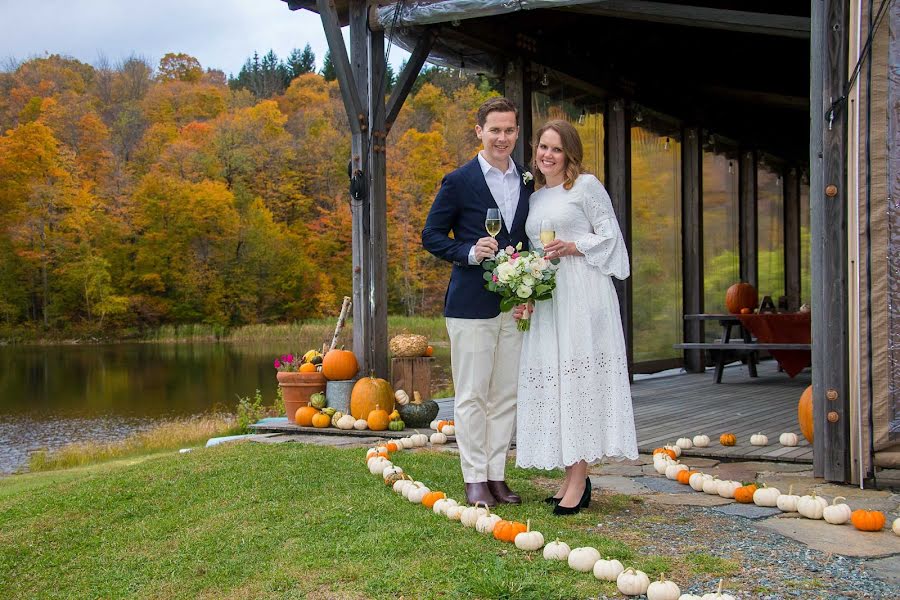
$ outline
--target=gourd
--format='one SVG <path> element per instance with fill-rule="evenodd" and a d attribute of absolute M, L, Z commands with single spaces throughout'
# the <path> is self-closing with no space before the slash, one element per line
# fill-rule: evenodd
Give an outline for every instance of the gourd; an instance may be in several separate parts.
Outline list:
<path fill-rule="evenodd" d="M 397 405 L 405 405 L 409 403 L 409 397 L 406 391 L 401 389 L 397 389 L 394 394 L 395 400 Z"/>
<path fill-rule="evenodd" d="M 425 495 L 422 500 L 421 504 L 427 508 L 432 509 L 434 505 L 437 501 L 446 497 L 445 493 L 441 491 L 432 491 Z"/>
<path fill-rule="evenodd" d="M 412 479 L 405 478 L 401 480 L 394 483 L 392 488 L 394 492 L 399 493 L 397 494 L 402 494 L 406 487 L 407 487 L 413 483 Z"/>
<path fill-rule="evenodd" d="M 704 448 L 709 446 L 710 440 L 709 436 L 700 434 L 702 435 L 697 435 L 693 437 L 692 441 L 694 446 L 700 448 Z"/>
<path fill-rule="evenodd" d="M 376 409 L 369 413 L 366 419 L 367 424 L 369 429 L 373 431 L 382 431 L 387 429 L 390 422 L 390 417 L 388 412 L 380 408 L 380 407 L 376 402 Z"/>
<path fill-rule="evenodd" d="M 528 551 L 534 551 L 543 547 L 544 543 L 544 537 L 540 532 L 530 530 L 530 518 L 526 523 L 526 530 L 517 534 L 514 539 L 514 544 L 518 549 Z"/>
<path fill-rule="evenodd" d="M 788 446 L 790 447 L 797 446 L 799 442 L 798 436 L 795 433 L 788 432 L 782 433 L 779 437 L 779 443 L 784 446 Z"/>
<path fill-rule="evenodd" d="M 813 411 L 813 388 L 811 384 L 803 392 L 798 403 L 798 422 L 802 434 L 811 445 L 814 440 Z"/>
<path fill-rule="evenodd" d="M 298 369 L 298 372 L 303 373 L 314 373 L 318 370 L 316 365 L 311 363 L 302 363 Z"/>
<path fill-rule="evenodd" d="M 851 518 L 852 512 L 850 508 L 846 503 L 838 502 L 840 500 L 846 500 L 846 498 L 838 496 L 834 498 L 831 505 L 823 509 L 823 519 L 830 524 L 839 525 L 847 523 Z"/>
<path fill-rule="evenodd" d="M 322 373 L 328 380 L 349 380 L 355 377 L 360 369 L 354 352 L 342 349 L 332 349 L 327 352 L 322 360 Z"/>
<path fill-rule="evenodd" d="M 717 478 L 713 477 L 712 478 L 703 482 L 702 491 L 709 495 L 718 495 L 718 484 L 721 482 Z"/>
<path fill-rule="evenodd" d="M 704 483 L 713 479 L 712 475 L 697 472 L 689 478 L 689 484 L 692 489 L 701 493 L 703 490 Z"/>
<path fill-rule="evenodd" d="M 393 486 L 397 482 L 405 478 L 405 474 L 401 473 L 393 473 L 389 475 L 385 474 L 387 470 L 381 475 L 384 479 L 385 484 L 389 486 Z"/>
<path fill-rule="evenodd" d="M 447 509 L 453 506 L 458 506 L 458 502 L 456 500 L 449 498 L 443 498 L 445 499 L 440 499 L 435 502 L 432 509 L 435 514 L 442 515 L 446 516 L 445 513 Z"/>
<path fill-rule="evenodd" d="M 662 573 L 658 581 L 650 583 L 646 591 L 648 600 L 677 600 L 680 594 L 680 588 L 673 582 L 664 578 L 665 574 Z"/>
<path fill-rule="evenodd" d="M 330 418 L 334 416 L 338 411 L 333 407 L 327 407 L 327 406 L 322 409 L 322 412 L 330 417 Z"/>
<path fill-rule="evenodd" d="M 401 420 L 392 420 L 388 425 L 388 429 L 392 431 L 403 431 L 405 428 L 405 423 Z"/>
<path fill-rule="evenodd" d="M 475 526 L 476 531 L 483 534 L 492 534 L 495 526 L 502 518 L 498 515 L 490 513 L 489 510 L 486 514 L 479 516 Z"/>
<path fill-rule="evenodd" d="M 736 600 L 735 597 L 729 594 L 725 594 L 722 592 L 724 580 L 720 579 L 720 582 L 716 592 L 704 594 L 701 598 L 701 600 Z"/>
<path fill-rule="evenodd" d="M 309 401 L 309 405 L 317 409 L 323 409 L 327 404 L 327 402 L 325 394 L 321 392 L 317 392 L 310 395 Z"/>
<path fill-rule="evenodd" d="M 476 502 L 474 506 L 465 508 L 460 517 L 460 521 L 463 526 L 474 528 L 477 522 L 479 517 L 489 514 L 486 506 L 479 506 L 483 502 Z"/>
<path fill-rule="evenodd" d="M 673 460 L 677 458 L 678 456 L 672 448 L 667 446 L 665 447 L 661 447 L 654 449 L 653 454 L 654 460 L 658 454 L 664 454 L 669 456 Z"/>
<path fill-rule="evenodd" d="M 403 489 L 402 494 L 408 501 L 409 497 L 409 494 L 415 490 L 421 488 L 427 488 L 423 482 L 419 481 L 412 481 L 411 484 Z"/>
<path fill-rule="evenodd" d="M 798 502 L 797 510 L 803 517 L 811 519 L 822 519 L 824 510 L 828 505 L 826 500 L 817 496 L 814 491 L 812 494 L 801 497 Z"/>
<path fill-rule="evenodd" d="M 666 478 L 672 480 L 676 479 L 679 472 L 683 471 L 688 470 L 688 466 L 681 464 L 673 464 L 667 466 L 665 470 L 665 474 Z"/>
<path fill-rule="evenodd" d="M 495 539 L 506 542 L 513 543 L 517 534 L 526 531 L 527 527 L 525 523 L 513 521 L 501 520 L 496 524 L 492 533 Z"/>
<path fill-rule="evenodd" d="M 720 444 L 723 446 L 734 446 L 736 443 L 736 436 L 732 433 L 725 433 L 720 436 Z"/>
<path fill-rule="evenodd" d="M 744 485 L 737 488 L 734 493 L 734 497 L 737 502 L 747 504 L 753 504 L 753 497 L 758 488 L 755 484 L 750 484 L 748 485 Z"/>
<path fill-rule="evenodd" d="M 729 287 L 726 292 L 725 303 L 726 309 L 733 314 L 739 314 L 743 308 L 754 310 L 758 307 L 758 293 L 755 287 L 749 283 L 745 282 L 739 282 Z"/>
<path fill-rule="evenodd" d="M 320 428 L 328 428 L 331 424 L 331 418 L 327 415 L 323 413 L 318 413 L 312 416 L 312 423 L 313 427 Z"/>
<path fill-rule="evenodd" d="M 459 521 L 461 514 L 465 507 L 458 505 L 454 505 L 446 508 L 444 514 L 449 520 L 454 521 Z"/>
<path fill-rule="evenodd" d="M 667 445 L 663 448 L 669 450 L 675 454 L 674 458 L 676 459 L 680 458 L 681 454 L 682 454 L 682 450 L 679 446 L 675 445 Z"/>
<path fill-rule="evenodd" d="M 750 440 L 751 445 L 756 446 L 764 446 L 768 445 L 768 437 L 760 432 L 757 434 L 751 435 Z"/>
<path fill-rule="evenodd" d="M 776 507 L 778 500 L 781 495 L 780 491 L 776 488 L 770 488 L 764 483 L 763 486 L 755 491 L 753 495 L 753 503 L 758 506 L 765 507 Z"/>
<path fill-rule="evenodd" d="M 776 502 L 776 507 L 785 512 L 797 512 L 800 498 L 798 495 L 793 495 L 792 492 L 793 487 L 791 484 L 788 494 L 783 494 L 779 496 Z"/>
<path fill-rule="evenodd" d="M 677 482 L 684 485 L 688 485 L 691 477 L 699 472 L 697 471 L 687 469 L 679 472 L 676 477 Z"/>
<path fill-rule="evenodd" d="M 879 531 L 884 527 L 886 519 L 883 512 L 872 510 L 872 511 L 861 509 L 851 512 L 851 521 L 855 528 L 861 531 Z"/>
<path fill-rule="evenodd" d="M 407 499 L 412 503 L 417 504 L 421 504 L 425 496 L 431 492 L 429 488 L 423 485 L 417 486 L 414 483 L 414 486 L 411 486 L 407 495 Z"/>
<path fill-rule="evenodd" d="M 741 486 L 741 483 L 737 481 L 725 480 L 723 481 L 719 481 L 717 488 L 717 492 L 720 497 L 727 498 L 734 498 L 735 491 Z"/>
<path fill-rule="evenodd" d="M 447 440 L 447 436 L 443 433 L 439 432 L 436 432 L 430 435 L 430 443 L 439 445 L 446 444 Z"/>
<path fill-rule="evenodd" d="M 389 383 L 385 379 L 375 378 L 374 374 L 368 377 L 364 377 L 358 380 L 351 391 L 350 404 L 350 412 L 356 419 L 366 419 L 372 411 L 378 409 L 385 410 L 388 414 L 394 410 L 394 393 Z"/>
<path fill-rule="evenodd" d="M 678 600 L 702 600 L 701 596 L 686 593 L 679 596 Z"/>
<path fill-rule="evenodd" d="M 415 445 L 410 437 L 403 437 L 405 438 L 400 438 L 398 441 L 402 446 L 404 449 L 408 449 L 413 447 Z"/>
<path fill-rule="evenodd" d="M 398 407 L 401 417 L 410 427 L 417 428 L 425 428 L 435 418 L 439 410 L 437 403 L 433 400 L 423 401 L 420 392 L 413 391 L 413 401 Z"/>
<path fill-rule="evenodd" d="M 543 558 L 547 560 L 551 560 L 566 561 L 570 553 L 570 548 L 564 541 L 563 543 L 558 539 L 545 545 L 543 552 Z"/>
<path fill-rule="evenodd" d="M 635 596 L 643 594 L 647 592 L 650 584 L 649 578 L 644 572 L 632 568 L 628 568 L 619 575 L 616 580 L 617 588 L 620 593 L 629 596 Z"/>
<path fill-rule="evenodd" d="M 424 434 L 417 433 L 409 437 L 411 438 L 413 448 L 414 447 L 424 447 L 428 442 L 428 437 Z"/>
<path fill-rule="evenodd" d="M 338 411 L 331 417 L 333 426 L 340 429 L 352 429 L 353 424 L 355 421 L 351 415 L 344 414 L 343 412 Z M 339 425 L 343 419 L 344 426 Z M 349 417 L 349 420 L 344 419 L 345 417 Z M 349 423 L 349 426 L 346 425 Z"/>
<path fill-rule="evenodd" d="M 368 429 L 368 424 L 366 420 L 364 419 L 355 419 L 353 427 L 353 429 L 358 430 L 364 430 Z"/>
<path fill-rule="evenodd" d="M 892 530 L 894 534 L 900 536 L 900 518 L 897 518 L 893 521 L 892 526 Z"/>
<path fill-rule="evenodd" d="M 389 460 L 379 456 L 374 458 L 369 461 L 367 465 L 369 469 L 370 473 L 380 475 L 378 476 L 383 476 L 384 470 L 393 465 Z"/>
<path fill-rule="evenodd" d="M 308 427 L 312 426 L 312 417 L 320 413 L 316 408 L 307 405 L 299 407 L 295 413 L 294 420 L 297 425 Z"/>
<path fill-rule="evenodd" d="M 382 471 L 382 477 L 386 478 L 392 475 L 399 474 L 403 474 L 404 472 L 402 468 L 396 465 L 392 465 Z"/>
<path fill-rule="evenodd" d="M 658 459 L 654 459 L 654 469 L 660 474 L 665 474 L 667 468 L 672 465 L 679 464 L 675 460 L 665 455 L 664 458 Z"/>
<path fill-rule="evenodd" d="M 592 572 L 595 564 L 601 557 L 599 551 L 592 547 L 579 547 L 571 550 L 567 558 L 568 566 L 574 570 L 581 572 Z"/>
<path fill-rule="evenodd" d="M 692 448 L 693 444 L 692 440 L 688 438 L 679 438 L 675 445 L 683 450 Z"/>
<path fill-rule="evenodd" d="M 600 580 L 611 581 L 616 581 L 616 578 L 624 571 L 624 567 L 621 562 L 615 559 L 606 558 L 597 560 L 593 568 L 594 577 Z"/>
<path fill-rule="evenodd" d="M 441 433 L 442 433 L 448 436 L 454 436 L 455 434 L 455 425 L 446 425 L 441 429 Z"/>

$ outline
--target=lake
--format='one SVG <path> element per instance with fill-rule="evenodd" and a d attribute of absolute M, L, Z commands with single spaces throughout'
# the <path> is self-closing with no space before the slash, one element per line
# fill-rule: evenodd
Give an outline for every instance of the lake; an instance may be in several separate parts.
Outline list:
<path fill-rule="evenodd" d="M 271 405 L 276 393 L 275 371 L 272 363 L 277 354 L 269 346 L 227 343 L 119 343 L 102 345 L 23 346 L 0 346 L 0 473 L 10 473 L 26 463 L 29 452 L 42 448 L 56 449 L 67 443 L 79 441 L 116 441 L 167 418 L 194 415 L 210 411 L 233 412 L 240 396 L 252 396 L 259 388 L 266 403 Z M 449 383 L 449 348 L 436 347 L 432 389 L 444 388 Z"/>

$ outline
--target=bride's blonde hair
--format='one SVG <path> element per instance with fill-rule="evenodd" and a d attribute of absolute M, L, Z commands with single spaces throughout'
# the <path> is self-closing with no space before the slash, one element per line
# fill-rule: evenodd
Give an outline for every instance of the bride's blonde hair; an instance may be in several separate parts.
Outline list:
<path fill-rule="evenodd" d="M 562 148 L 565 158 L 565 179 L 563 185 L 564 189 L 570 190 L 579 175 L 585 172 L 583 165 L 583 146 L 577 131 L 569 122 L 561 119 L 555 119 L 547 122 L 536 132 L 532 145 L 532 168 L 537 186 L 542 187 L 546 185 L 546 178 L 540 170 L 537 160 L 537 149 L 541 136 L 548 130 L 553 130 L 560 136 Z"/>

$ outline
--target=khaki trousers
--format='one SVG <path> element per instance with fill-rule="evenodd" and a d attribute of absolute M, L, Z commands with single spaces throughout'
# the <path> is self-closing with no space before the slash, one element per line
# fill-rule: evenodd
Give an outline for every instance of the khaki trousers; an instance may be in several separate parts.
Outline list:
<path fill-rule="evenodd" d="M 456 438 L 459 449 L 463 476 L 466 483 L 504 480 L 506 460 L 516 421 L 516 406 L 520 356 L 523 333 L 519 332 L 510 311 L 489 319 L 445 318 L 451 345 L 452 373 L 455 391 L 454 414 Z"/>

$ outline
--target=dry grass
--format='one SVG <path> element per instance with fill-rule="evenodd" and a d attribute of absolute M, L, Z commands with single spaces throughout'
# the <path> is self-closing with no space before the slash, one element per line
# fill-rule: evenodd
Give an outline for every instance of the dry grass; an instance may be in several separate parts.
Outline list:
<path fill-rule="evenodd" d="M 30 472 L 44 471 L 67 468 L 160 451 L 186 447 L 204 443 L 210 438 L 226 435 L 233 433 L 236 425 L 235 415 L 225 414 L 209 414 L 166 421 L 148 430 L 136 433 L 118 442 L 105 443 L 101 442 L 85 442 L 70 444 L 53 451 L 41 450 L 30 455 L 28 467 Z"/>

